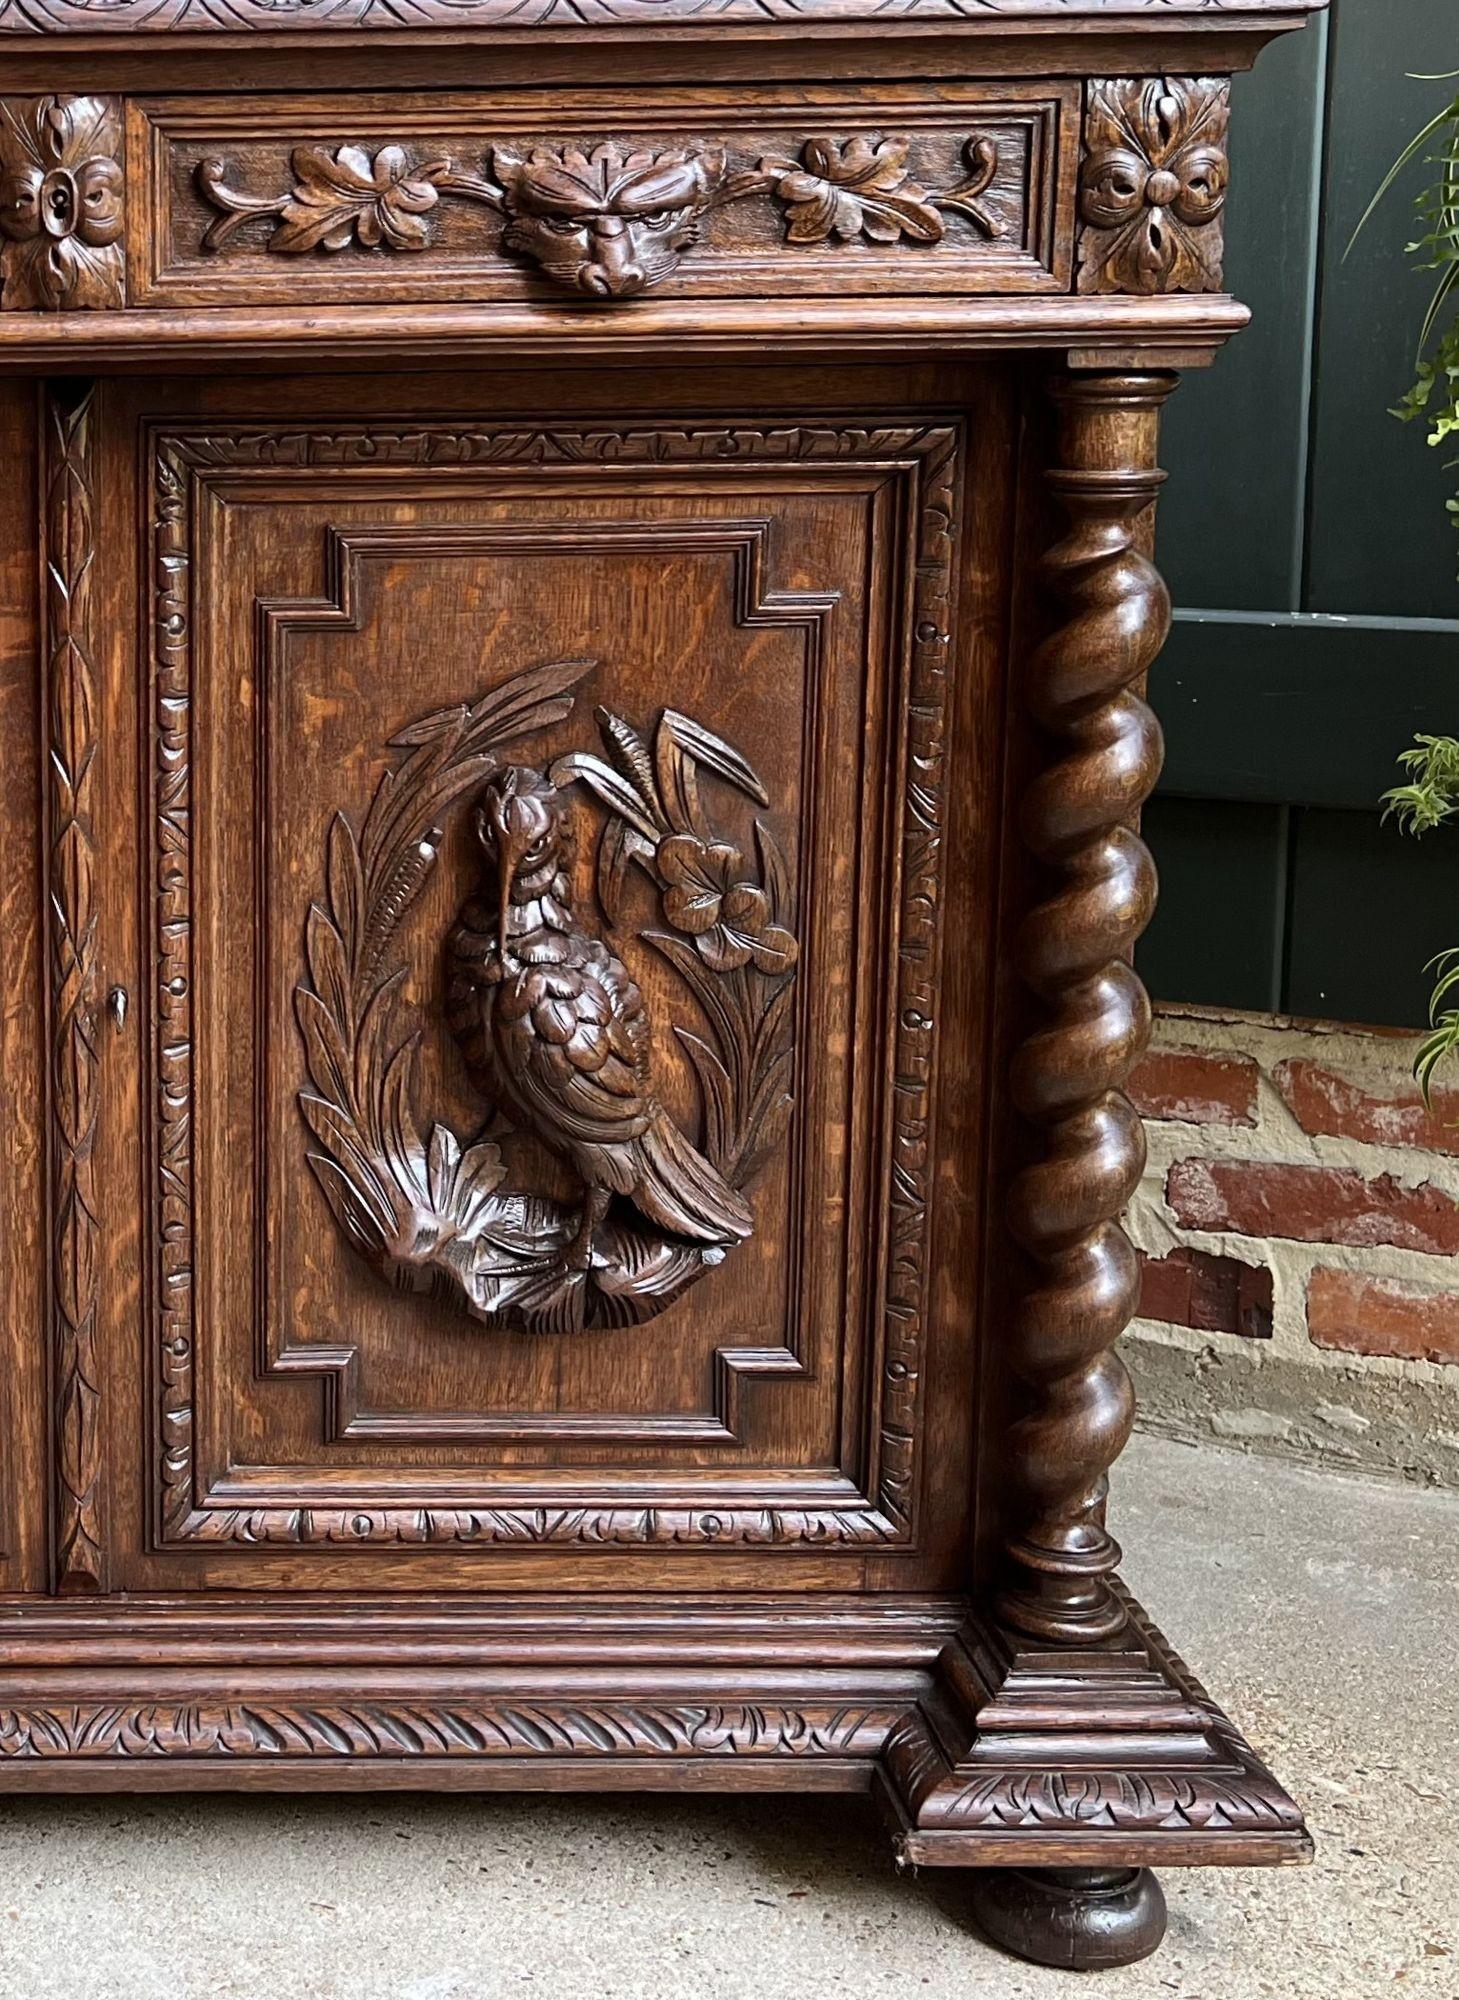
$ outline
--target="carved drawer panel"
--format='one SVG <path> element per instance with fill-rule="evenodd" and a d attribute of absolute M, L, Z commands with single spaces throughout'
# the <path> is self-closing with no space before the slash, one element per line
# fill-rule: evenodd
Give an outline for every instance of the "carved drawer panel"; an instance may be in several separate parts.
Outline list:
<path fill-rule="evenodd" d="M 129 180 L 146 194 L 131 206 L 128 294 L 134 305 L 373 300 L 625 299 L 653 289 L 704 297 L 911 291 L 937 295 L 1068 290 L 1079 88 L 1045 83 L 1037 86 L 963 84 L 925 90 L 749 92 L 732 112 L 693 91 L 647 91 L 629 100 L 600 92 L 477 96 L 142 100 L 129 104 Z"/>

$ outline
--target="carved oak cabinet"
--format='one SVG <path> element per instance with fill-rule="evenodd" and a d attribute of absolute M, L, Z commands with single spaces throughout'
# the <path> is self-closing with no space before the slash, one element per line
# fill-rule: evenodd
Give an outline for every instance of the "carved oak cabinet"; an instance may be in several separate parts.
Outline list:
<path fill-rule="evenodd" d="M 1130 957 L 1156 889 L 1136 827 L 1161 751 L 1143 691 L 1169 616 L 1151 553 L 1161 404 L 1245 319 L 1221 284 L 1230 76 L 1311 8 L 1290 0 L 0 0 L 0 741 L 4 762 L 0 1784 L 15 1789 L 655 1787 L 872 1792 L 904 1862 L 964 1867 L 983 1928 L 1027 1956 L 1094 1967 L 1150 1951 L 1164 1922 L 1152 1866 L 1300 1860 L 1301 1815 L 1120 1585 L 1104 1496 L 1133 1411 L 1115 1343 L 1132 1310 L 1136 1260 L 1117 1220 L 1141 1170 L 1141 1127 L 1120 1090 L 1148 1024 Z"/>

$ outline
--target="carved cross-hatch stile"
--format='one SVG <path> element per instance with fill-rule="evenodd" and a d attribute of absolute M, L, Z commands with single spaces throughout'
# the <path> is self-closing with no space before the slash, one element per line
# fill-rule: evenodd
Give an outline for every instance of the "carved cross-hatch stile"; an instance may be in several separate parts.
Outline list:
<path fill-rule="evenodd" d="M 96 689 L 92 658 L 91 575 L 95 549 L 92 507 L 91 391 L 84 383 L 78 393 L 58 389 L 47 397 L 45 543 L 49 795 L 48 799 L 52 1239 L 51 1274 L 56 1444 L 56 1581 L 61 1589 L 98 1589 L 102 1583 L 100 1379 L 97 1352 L 99 1247 L 94 1156 L 99 1082 L 96 854 L 93 815 L 97 745 Z"/>
<path fill-rule="evenodd" d="M 960 433 L 955 425 L 852 426 L 824 421 L 774 426 L 730 423 L 593 428 L 342 426 L 320 431 L 250 427 L 157 437 L 154 448 L 153 889 L 155 1140 L 154 1290 L 160 1437 L 161 1532 L 165 1542 L 318 1545 L 818 1546 L 904 1542 L 913 1530 L 922 1400 L 922 1353 L 928 1298 L 937 1034 L 936 996 L 941 942 L 947 676 Z M 906 481 L 908 496 L 909 649 L 898 897 L 890 932 L 895 965 L 889 1072 L 895 1079 L 884 1138 L 888 1230 L 881 1301 L 882 1355 L 874 1400 L 871 1486 L 816 1498 L 789 1493 L 778 1502 L 627 1504 L 562 1496 L 520 1503 L 317 1505 L 209 1501 L 200 1488 L 194 1447 L 192 919 L 190 566 L 193 481 L 280 466 L 474 468 L 691 465 L 732 470 L 758 461 L 768 466 L 863 464 Z"/>
<path fill-rule="evenodd" d="M 249 223 L 268 222 L 267 249 L 282 255 L 361 248 L 419 252 L 431 244 L 430 214 L 445 197 L 475 203 L 502 216 L 500 248 L 531 260 L 552 282 L 592 297 L 610 300 L 638 295 L 671 276 L 712 212 L 753 197 L 772 197 L 783 209 L 787 242 L 798 245 L 865 240 L 933 245 L 944 240 L 948 215 L 958 215 L 989 240 L 1004 233 L 1004 217 L 984 200 L 999 171 L 999 145 L 984 133 L 965 142 L 965 174 L 949 187 L 929 190 L 914 177 L 908 162 L 912 142 L 904 136 L 808 137 L 797 160 L 771 157 L 734 169 L 723 147 L 690 145 L 656 151 L 608 142 L 521 151 L 500 143 L 485 148 L 489 175 L 462 169 L 446 157 L 415 161 L 404 146 L 297 147 L 292 154 L 293 183 L 277 195 L 257 195 L 229 184 L 229 164 L 214 156 L 200 161 L 194 178 L 202 199 L 219 214 L 202 236 L 202 248 L 215 252 Z"/>

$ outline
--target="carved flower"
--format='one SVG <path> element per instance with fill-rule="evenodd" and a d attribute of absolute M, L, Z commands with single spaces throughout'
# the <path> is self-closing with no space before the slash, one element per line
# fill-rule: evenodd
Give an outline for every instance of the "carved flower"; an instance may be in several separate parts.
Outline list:
<path fill-rule="evenodd" d="M 760 169 L 775 181 L 778 197 L 787 204 L 788 240 L 794 243 L 824 242 L 833 236 L 846 241 L 862 235 L 885 244 L 905 237 L 930 244 L 942 240 L 946 225 L 924 188 L 907 177 L 908 139 L 893 136 L 875 142 L 859 136 L 843 143 L 824 137 L 807 140 L 798 163 L 766 159 Z"/>
<path fill-rule="evenodd" d="M 3 261 L 5 303 L 16 308 L 53 308 L 121 304 L 122 170 L 116 157 L 121 141 L 115 112 L 108 100 L 38 98 L 25 116 L 9 104 L 0 104 L 0 162 L 6 168 L 0 182 L 0 232 L 8 239 Z"/>
<path fill-rule="evenodd" d="M 1225 143 L 1230 113 L 1224 84 L 1152 79 L 1115 81 L 1094 92 L 1086 127 L 1087 158 L 1081 175 L 1081 215 L 1087 231 L 1081 247 L 1080 291 L 1146 293 L 1219 290 L 1223 241 L 1219 222 L 1225 203 L 1228 169 Z"/>
<path fill-rule="evenodd" d="M 658 866 L 667 885 L 662 902 L 666 918 L 677 929 L 692 937 L 701 956 L 715 971 L 728 972 L 752 962 L 768 975 L 787 971 L 795 962 L 799 947 L 789 931 L 772 921 L 771 903 L 764 890 L 745 876 L 746 862 L 737 848 L 724 843 L 707 843 L 692 835 L 673 835 L 658 848 Z"/>
<path fill-rule="evenodd" d="M 449 168 L 446 161 L 431 161 L 413 169 L 403 146 L 383 146 L 372 160 L 366 148 L 346 144 L 331 157 L 326 149 L 301 147 L 291 156 L 296 183 L 270 247 L 282 253 L 343 249 L 356 239 L 363 247 L 422 250 L 429 238 L 422 216 L 436 205 L 439 195 L 435 180 Z"/>

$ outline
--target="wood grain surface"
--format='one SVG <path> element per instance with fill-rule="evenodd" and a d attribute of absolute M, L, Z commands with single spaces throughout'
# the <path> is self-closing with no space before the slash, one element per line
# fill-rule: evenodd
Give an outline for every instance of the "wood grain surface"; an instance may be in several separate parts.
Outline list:
<path fill-rule="evenodd" d="M 1121 1586 L 1105 1497 L 1134 1409 L 1116 1347 L 1136 1292 L 1120 1215 L 1140 1170 L 1141 1128 L 1122 1091 L 1149 1017 L 1129 960 L 1155 891 L 1136 823 L 1160 764 L 1151 708 L 1169 603 L 1152 558 L 1161 403 L 1246 320 L 1222 288 L 1230 73 L 1309 9 L 1260 0 L 473 0 L 0 2 L 0 423 L 13 499 L 0 521 L 0 722 L 13 867 L 0 910 L 11 989 L 0 1023 L 0 1339 L 7 1363 L 0 1488 L 0 1789 L 655 1787 L 875 1792 L 903 1861 L 984 1868 L 983 1923 L 1012 1950 L 1092 1967 L 1144 1956 L 1165 1922 L 1150 1865 L 1294 1861 L 1309 1850 L 1299 1811 Z"/>

